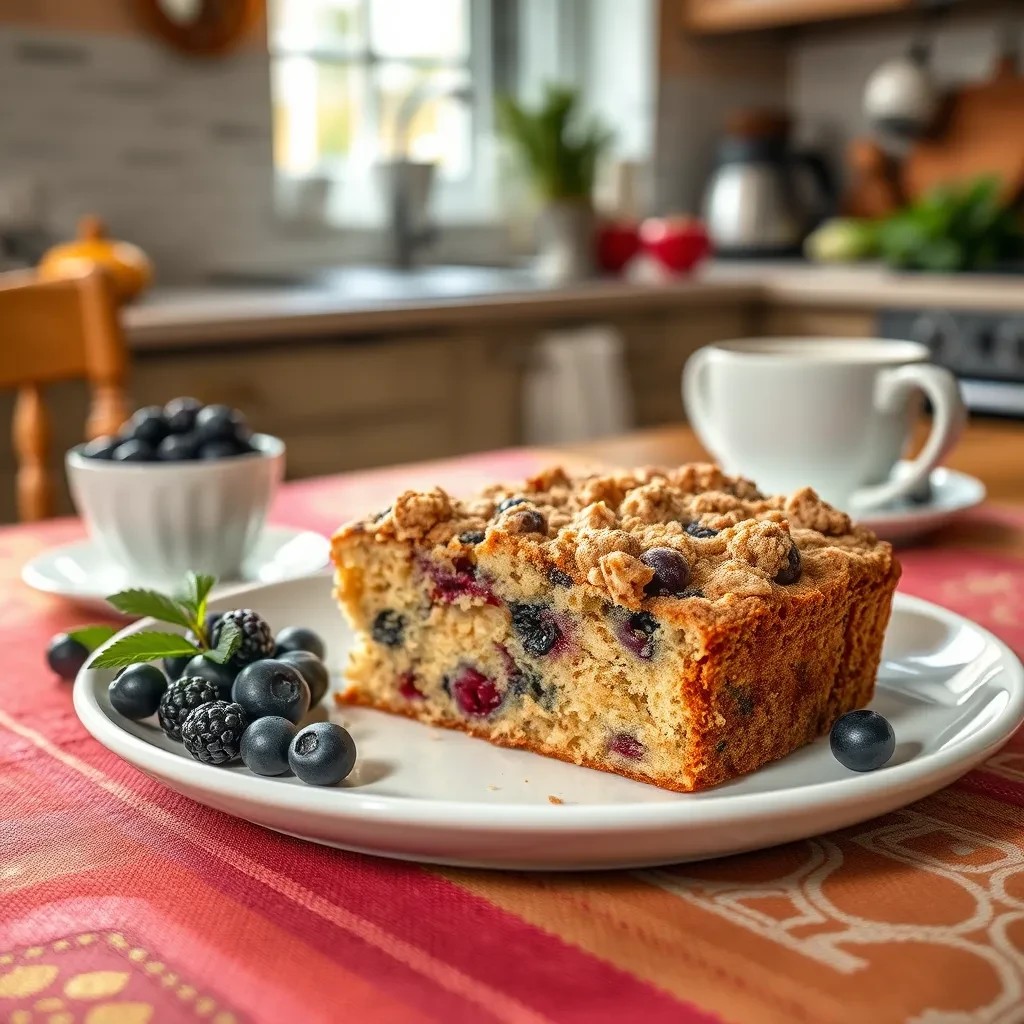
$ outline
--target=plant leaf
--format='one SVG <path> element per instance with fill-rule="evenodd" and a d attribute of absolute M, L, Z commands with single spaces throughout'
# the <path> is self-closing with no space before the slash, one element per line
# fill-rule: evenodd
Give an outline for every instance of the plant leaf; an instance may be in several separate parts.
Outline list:
<path fill-rule="evenodd" d="M 207 597 L 217 581 L 216 577 L 208 574 L 189 572 L 186 578 L 185 595 L 181 598 L 180 603 L 185 606 L 196 621 L 202 623 L 205 617 Z"/>
<path fill-rule="evenodd" d="M 80 643 L 91 653 L 101 646 L 114 636 L 118 631 L 115 627 L 100 625 L 91 625 L 69 630 L 68 635 L 73 639 Z"/>
<path fill-rule="evenodd" d="M 187 628 L 191 627 L 191 619 L 178 602 L 156 591 L 145 589 L 129 589 L 110 596 L 106 599 L 115 609 L 127 615 L 136 616 L 150 616 L 165 622 Z"/>
<path fill-rule="evenodd" d="M 242 634 L 240 628 L 229 618 L 221 620 L 218 631 L 218 642 L 216 648 L 203 652 L 206 658 L 218 664 L 226 664 L 235 653 L 241 644 Z"/>
<path fill-rule="evenodd" d="M 93 667 L 108 668 L 117 668 L 170 656 L 194 655 L 200 653 L 199 649 L 184 637 L 177 634 L 154 631 L 145 631 L 129 635 L 116 642 L 99 654 L 93 663 Z"/>

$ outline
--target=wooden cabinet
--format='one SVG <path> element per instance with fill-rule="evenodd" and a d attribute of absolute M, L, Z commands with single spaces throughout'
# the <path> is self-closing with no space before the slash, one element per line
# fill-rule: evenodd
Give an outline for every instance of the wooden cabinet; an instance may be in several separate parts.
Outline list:
<path fill-rule="evenodd" d="M 687 31 L 707 34 L 736 32 L 900 11 L 912 8 L 917 0 L 681 0 L 683 26 Z"/>

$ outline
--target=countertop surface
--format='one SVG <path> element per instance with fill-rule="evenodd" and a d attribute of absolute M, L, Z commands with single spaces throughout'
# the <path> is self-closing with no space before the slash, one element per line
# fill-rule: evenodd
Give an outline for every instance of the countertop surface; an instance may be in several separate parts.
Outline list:
<path fill-rule="evenodd" d="M 158 287 L 124 311 L 124 322 L 133 347 L 183 346 L 270 338 L 427 329 L 503 319 L 573 319 L 667 308 L 743 302 L 875 310 L 888 307 L 931 307 L 990 310 L 1024 314 L 1024 276 L 898 274 L 876 266 L 815 266 L 797 262 L 710 262 L 692 276 L 667 280 L 604 279 L 566 287 L 545 286 L 523 270 L 475 267 L 433 267 L 407 273 L 357 266 L 305 275 L 224 279 L 218 284 L 182 287 Z"/>

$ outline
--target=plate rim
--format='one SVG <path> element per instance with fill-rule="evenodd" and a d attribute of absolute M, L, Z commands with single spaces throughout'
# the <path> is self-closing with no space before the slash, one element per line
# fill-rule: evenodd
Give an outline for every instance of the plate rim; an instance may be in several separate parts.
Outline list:
<path fill-rule="evenodd" d="M 931 480 L 938 476 L 950 482 L 955 481 L 972 492 L 956 503 L 945 505 L 931 501 L 917 505 L 884 506 L 877 508 L 855 509 L 850 513 L 858 523 L 874 530 L 881 523 L 895 523 L 908 526 L 939 518 L 952 517 L 985 503 L 988 493 L 985 482 L 973 475 L 947 466 L 939 466 L 932 471 Z"/>
<path fill-rule="evenodd" d="M 990 631 L 955 612 L 920 598 L 897 592 L 893 608 L 936 616 L 946 624 L 968 625 L 998 650 L 1010 700 L 998 715 L 965 738 L 945 748 L 876 773 L 868 773 L 779 790 L 732 794 L 710 789 L 695 794 L 679 793 L 679 801 L 587 804 L 487 804 L 445 799 L 431 800 L 360 792 L 356 789 L 285 786 L 277 796 L 272 788 L 278 781 L 239 772 L 217 770 L 161 748 L 120 728 L 104 713 L 97 700 L 92 657 L 77 676 L 72 693 L 75 711 L 85 728 L 100 744 L 140 770 L 223 799 L 244 801 L 315 818 L 357 822 L 379 821 L 381 825 L 449 829 L 470 826 L 476 831 L 493 832 L 516 828 L 558 833 L 588 830 L 619 834 L 637 828 L 666 830 L 705 823 L 717 825 L 841 805 L 852 805 L 876 795 L 881 777 L 887 790 L 909 790 L 963 767 L 963 774 L 1001 746 L 1024 721 L 1024 667 L 1011 649 Z M 244 594 L 258 602 L 258 592 L 284 583 L 242 585 L 218 596 L 216 603 Z M 150 627 L 152 620 L 140 619 L 118 633 L 118 637 Z M 321 573 L 288 581 L 293 585 L 303 580 L 325 580 Z"/>

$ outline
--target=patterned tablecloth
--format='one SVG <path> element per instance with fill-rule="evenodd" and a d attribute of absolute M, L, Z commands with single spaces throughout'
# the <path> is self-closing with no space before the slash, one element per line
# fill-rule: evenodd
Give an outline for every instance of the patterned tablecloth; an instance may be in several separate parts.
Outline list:
<path fill-rule="evenodd" d="M 124 763 L 89 737 L 73 713 L 69 687 L 51 677 L 41 657 L 47 637 L 89 617 L 61 601 L 34 593 L 17 581 L 23 561 L 46 547 L 80 535 L 76 521 L 0 529 L 0 1021 L 12 1024 L 142 1024 L 146 1022 L 504 1022 L 512 1024 L 737 1022 L 763 1024 L 1024 1022 L 1024 734 L 951 788 L 895 813 L 831 835 L 735 858 L 659 870 L 584 875 L 508 874 L 420 867 L 322 848 L 260 829 L 177 796 Z M 1024 653 L 1024 518 L 985 508 L 934 544 L 904 553 L 903 588 L 976 619 Z M 286 486 L 274 513 L 277 521 L 330 531 L 342 518 L 383 505 L 401 485 L 442 483 L 459 492 L 496 475 L 516 477 L 537 467 L 538 454 L 514 452 Z"/>

